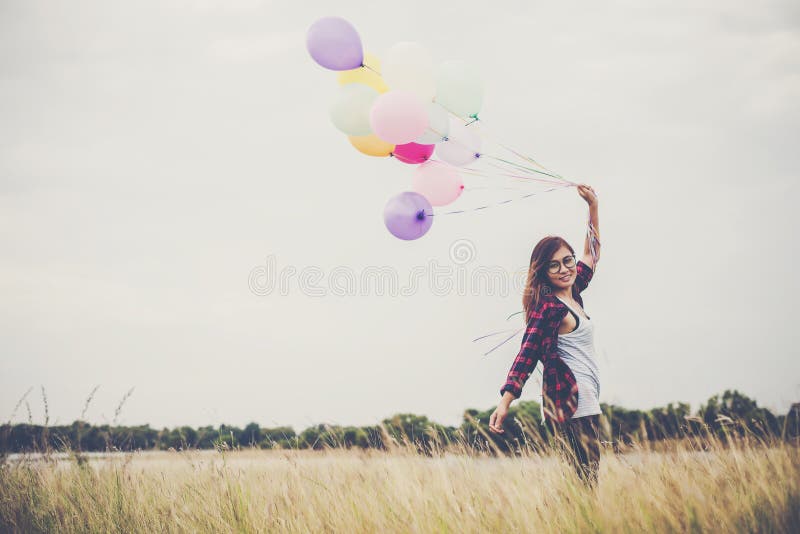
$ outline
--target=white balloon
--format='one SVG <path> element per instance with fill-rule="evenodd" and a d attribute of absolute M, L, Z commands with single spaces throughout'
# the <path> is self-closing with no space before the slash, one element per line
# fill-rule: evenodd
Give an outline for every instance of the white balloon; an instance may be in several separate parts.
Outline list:
<path fill-rule="evenodd" d="M 450 127 L 450 120 L 447 111 L 438 104 L 432 102 L 428 104 L 427 110 L 429 121 L 429 126 L 425 133 L 414 142 L 421 144 L 433 144 L 441 142 L 448 136 Z"/>
<path fill-rule="evenodd" d="M 382 58 L 381 75 L 391 90 L 399 89 L 408 90 L 414 92 L 425 102 L 432 102 L 436 92 L 436 87 L 432 57 L 426 49 L 416 42 L 401 42 L 392 46 Z"/>
<path fill-rule="evenodd" d="M 443 107 L 459 117 L 466 118 L 477 115 L 481 108 L 483 97 L 483 82 L 472 65 L 463 61 L 448 61 L 441 64 L 437 70 L 436 77 L 436 102 L 440 103 Z"/>
<path fill-rule="evenodd" d="M 338 87 L 338 92 L 330 108 L 330 117 L 335 126 L 347 135 L 360 136 L 372 134 L 372 129 L 370 125 L 370 112 L 373 104 L 379 95 L 376 90 L 364 84 L 353 83 Z"/>
<path fill-rule="evenodd" d="M 461 167 L 466 166 L 474 162 L 480 155 L 480 151 L 482 147 L 482 140 L 475 131 L 473 127 L 468 127 L 460 124 L 451 124 L 450 133 L 447 140 L 436 145 L 435 154 L 439 159 L 452 165 Z"/>

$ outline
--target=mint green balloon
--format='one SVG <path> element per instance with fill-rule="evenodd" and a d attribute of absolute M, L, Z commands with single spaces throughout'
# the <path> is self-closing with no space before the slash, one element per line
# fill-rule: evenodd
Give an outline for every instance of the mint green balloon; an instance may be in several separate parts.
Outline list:
<path fill-rule="evenodd" d="M 452 113 L 462 118 L 476 117 L 481 108 L 483 99 L 483 84 L 482 80 L 473 66 L 465 61 L 455 60 L 442 63 L 437 70 L 436 79 L 436 102 Z"/>
<path fill-rule="evenodd" d="M 356 83 L 339 86 L 338 92 L 330 108 L 330 116 L 333 123 L 339 130 L 348 135 L 357 136 L 369 135 L 373 132 L 370 123 L 370 111 L 379 94 L 376 90 L 364 84 Z"/>
<path fill-rule="evenodd" d="M 427 108 L 429 121 L 427 131 L 414 142 L 421 144 L 435 144 L 443 141 L 448 136 L 450 123 L 448 112 L 438 104 L 434 102 L 429 102 Z"/>

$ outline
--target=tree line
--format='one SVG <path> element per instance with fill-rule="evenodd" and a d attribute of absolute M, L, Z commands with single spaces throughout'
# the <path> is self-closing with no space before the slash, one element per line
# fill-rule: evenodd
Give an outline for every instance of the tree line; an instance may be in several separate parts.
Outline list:
<path fill-rule="evenodd" d="M 0 454 L 60 450 L 87 452 L 111 451 L 262 448 L 267 449 L 315 449 L 336 448 L 387 449 L 398 443 L 412 444 L 419 452 L 429 454 L 446 444 L 458 443 L 463 447 L 491 451 L 513 452 L 523 445 L 534 448 L 545 446 L 549 439 L 547 427 L 541 425 L 540 404 L 534 401 L 520 401 L 511 407 L 504 423 L 505 434 L 488 433 L 488 420 L 495 407 L 483 411 L 469 409 L 464 412 L 462 423 L 457 427 L 441 425 L 421 415 L 400 413 L 385 419 L 378 425 L 360 427 L 318 424 L 296 433 L 291 426 L 267 428 L 253 422 L 242 428 L 229 425 L 154 429 L 147 425 L 129 426 L 93 425 L 77 419 L 70 425 L 54 426 L 25 423 L 0 425 Z M 644 410 L 630 410 L 601 402 L 601 439 L 616 444 L 713 435 L 724 439 L 733 432 L 739 435 L 749 434 L 758 439 L 772 438 L 800 440 L 800 403 L 795 403 L 786 415 L 776 415 L 735 389 L 710 397 L 694 414 L 685 402 Z"/>

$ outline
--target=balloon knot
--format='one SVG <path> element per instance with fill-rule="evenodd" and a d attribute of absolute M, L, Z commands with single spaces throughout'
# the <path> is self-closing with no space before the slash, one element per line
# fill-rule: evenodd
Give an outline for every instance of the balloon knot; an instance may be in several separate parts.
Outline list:
<path fill-rule="evenodd" d="M 476 113 L 469 115 L 469 118 L 476 120 L 476 121 L 479 120 L 478 114 Z"/>
<path fill-rule="evenodd" d="M 445 136 L 441 139 L 444 141 L 449 141 L 449 138 L 446 136 Z"/>
<path fill-rule="evenodd" d="M 476 159 L 481 157 L 481 154 L 479 153 L 475 153 L 474 155 Z"/>
<path fill-rule="evenodd" d="M 424 220 L 425 216 L 425 212 L 426 211 L 422 210 L 418 212 L 416 217 L 418 221 L 419 220 Z"/>

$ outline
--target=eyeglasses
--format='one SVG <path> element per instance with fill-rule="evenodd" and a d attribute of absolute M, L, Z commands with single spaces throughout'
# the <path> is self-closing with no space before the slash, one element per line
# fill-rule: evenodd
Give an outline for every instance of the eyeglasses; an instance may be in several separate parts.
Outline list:
<path fill-rule="evenodd" d="M 573 254 L 563 258 L 563 264 L 565 268 L 570 269 L 574 268 L 576 265 L 576 256 Z M 548 272 L 552 274 L 559 273 L 562 262 L 556 260 L 548 263 Z"/>

